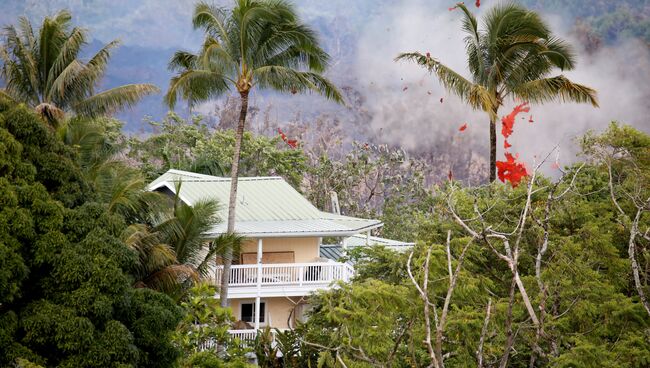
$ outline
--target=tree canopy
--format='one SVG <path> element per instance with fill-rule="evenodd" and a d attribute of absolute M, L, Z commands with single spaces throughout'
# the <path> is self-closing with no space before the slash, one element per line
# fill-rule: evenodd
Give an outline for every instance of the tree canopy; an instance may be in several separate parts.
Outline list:
<path fill-rule="evenodd" d="M 180 319 L 180 312 L 171 299 L 152 290 L 132 288 L 132 271 L 136 261 L 135 254 L 118 238 L 125 225 L 123 217 L 108 212 L 104 203 L 92 201 L 98 197 L 85 182 L 75 160 L 75 153 L 62 144 L 34 114 L 23 107 L 10 108 L 4 104 L 0 110 L 1 153 L 0 160 L 2 189 L 0 239 L 0 291 L 0 365 L 8 365 L 20 358 L 45 366 L 79 367 L 102 367 L 121 364 L 125 366 L 172 366 L 178 354 L 168 338 Z"/>

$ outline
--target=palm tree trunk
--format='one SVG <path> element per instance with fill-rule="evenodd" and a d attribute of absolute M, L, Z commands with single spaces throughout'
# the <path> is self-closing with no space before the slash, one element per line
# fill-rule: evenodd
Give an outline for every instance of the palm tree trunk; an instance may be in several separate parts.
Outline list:
<path fill-rule="evenodd" d="M 496 179 L 496 149 L 497 151 L 496 145 L 497 141 L 496 132 L 496 121 L 493 117 L 490 120 L 490 153 L 489 176 L 489 181 L 493 183 Z"/>
<path fill-rule="evenodd" d="M 235 143 L 231 171 L 231 185 L 228 211 L 227 230 L 227 234 L 233 234 L 235 229 L 235 215 L 238 180 L 238 174 L 241 146 L 244 130 L 248 105 L 248 91 L 240 92 L 240 98 L 241 104 L 240 115 L 235 138 Z M 221 279 L 220 292 L 220 305 L 225 308 L 228 304 L 228 292 L 230 271 L 232 263 L 232 244 L 228 244 L 225 249 L 223 271 Z"/>

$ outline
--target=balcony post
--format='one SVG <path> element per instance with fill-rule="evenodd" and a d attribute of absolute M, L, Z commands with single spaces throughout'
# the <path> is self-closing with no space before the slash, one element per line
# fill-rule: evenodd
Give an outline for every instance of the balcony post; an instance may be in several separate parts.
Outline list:
<path fill-rule="evenodd" d="M 262 238 L 258 238 L 257 257 L 257 294 L 255 302 L 255 331 L 259 330 L 260 324 L 260 299 L 261 293 L 262 271 L 262 263 L 263 247 L 263 243 Z"/>

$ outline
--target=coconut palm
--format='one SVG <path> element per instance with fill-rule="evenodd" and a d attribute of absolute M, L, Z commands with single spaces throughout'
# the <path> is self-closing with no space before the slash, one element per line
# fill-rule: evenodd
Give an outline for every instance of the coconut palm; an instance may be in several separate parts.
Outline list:
<path fill-rule="evenodd" d="M 248 100 L 251 90 L 258 88 L 294 93 L 312 91 L 338 102 L 342 102 L 342 97 L 334 85 L 321 75 L 328 63 L 329 57 L 320 47 L 315 33 L 311 28 L 301 23 L 293 6 L 283 1 L 267 0 L 236 0 L 233 8 L 228 10 L 204 3 L 197 4 L 193 17 L 194 27 L 205 31 L 205 39 L 199 53 L 195 54 L 183 51 L 176 52 L 170 63 L 170 68 L 179 73 L 171 79 L 169 90 L 166 96 L 167 103 L 173 108 L 179 97 L 186 100 L 190 105 L 222 95 L 231 89 L 236 90 L 240 97 L 240 111 L 231 170 L 231 186 L 228 211 L 227 230 L 231 235 L 234 231 L 234 224 L 239 160 L 248 107 Z M 221 289 L 221 304 L 226 306 L 231 256 L 227 251 L 225 258 Z"/>
<path fill-rule="evenodd" d="M 553 35 L 548 26 L 537 13 L 530 11 L 517 3 L 504 3 L 496 5 L 489 10 L 484 19 L 484 29 L 479 31 L 477 18 L 461 2 L 456 6 L 463 11 L 462 29 L 467 35 L 465 39 L 468 66 L 471 76 L 471 81 L 427 54 L 425 55 L 418 52 L 402 53 L 395 59 L 412 61 L 424 67 L 437 76 L 441 84 L 449 91 L 455 94 L 472 107 L 487 112 L 490 120 L 490 182 L 496 179 L 496 123 L 499 109 L 508 98 L 518 99 L 532 103 L 543 103 L 553 101 L 566 102 L 589 103 L 597 107 L 596 91 L 586 86 L 574 83 L 562 75 L 550 76 L 554 69 L 569 70 L 575 68 L 575 57 L 571 47 L 564 41 Z"/>
<path fill-rule="evenodd" d="M 232 249 L 238 253 L 241 243 L 241 237 L 225 234 L 214 239 L 207 238 L 204 234 L 217 223 L 218 204 L 214 201 L 200 201 L 191 206 L 180 201 L 177 194 L 170 212 L 153 215 L 153 225 L 135 224 L 128 227 L 122 237 L 126 244 L 137 253 L 139 260 L 134 271 L 136 278 L 136 286 L 152 288 L 178 297 L 193 284 L 201 279 L 210 278 L 211 261 L 218 255 L 223 255 L 225 249 Z"/>
<path fill-rule="evenodd" d="M 68 111 L 81 116 L 92 117 L 108 114 L 136 103 L 145 95 L 159 91 L 156 87 L 150 84 L 132 84 L 120 86 L 97 93 L 95 89 L 104 75 L 112 51 L 118 44 L 117 40 L 107 44 L 85 63 L 80 58 L 80 53 L 88 38 L 87 31 L 78 27 L 71 27 L 71 14 L 66 11 L 61 11 L 52 17 L 45 17 L 40 28 L 35 32 L 30 22 L 22 16 L 17 26 L 11 25 L 4 29 L 4 41 L 0 47 L 0 59 L 2 63 L 1 75 L 4 80 L 5 88 L 0 91 L 0 97 L 18 103 L 24 103 L 33 108 L 50 123 L 56 125 Z"/>

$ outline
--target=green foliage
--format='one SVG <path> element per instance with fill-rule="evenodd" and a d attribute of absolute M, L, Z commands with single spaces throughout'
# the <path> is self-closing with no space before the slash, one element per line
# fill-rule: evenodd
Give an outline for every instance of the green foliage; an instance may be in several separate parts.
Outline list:
<path fill-rule="evenodd" d="M 179 363 L 181 367 L 228 368 L 244 368 L 248 366 L 243 355 L 244 350 L 234 348 L 230 345 L 238 343 L 231 341 L 228 331 L 234 318 L 229 308 L 220 308 L 219 300 L 215 298 L 216 288 L 208 284 L 204 283 L 197 285 L 190 289 L 186 299 L 181 305 L 185 313 L 183 319 L 178 326 L 173 338 L 174 343 L 181 349 L 183 355 Z"/>
<path fill-rule="evenodd" d="M 137 164 L 150 180 L 155 178 L 171 168 L 192 171 L 221 177 L 230 173 L 235 139 L 235 132 L 231 130 L 210 130 L 200 117 L 195 117 L 190 125 L 171 112 L 161 123 L 151 122 L 160 132 L 143 140 L 133 137 L 129 142 L 129 155 Z M 242 138 L 242 148 L 239 166 L 240 173 L 245 176 L 259 176 L 280 175 L 295 186 L 299 186 L 306 168 L 306 156 L 301 149 L 291 149 L 278 137 L 268 137 L 245 132 Z"/>
<path fill-rule="evenodd" d="M 51 16 L 45 17 L 39 29 L 35 30 L 27 18 L 20 17 L 18 24 L 6 27 L 6 36 L 0 50 L 0 57 L 2 64 L 1 75 L 6 85 L 0 92 L 1 98 L 17 103 L 23 103 L 34 109 L 43 119 L 56 126 L 64 117 L 64 113 L 71 112 L 81 116 L 94 117 L 107 114 L 135 104 L 144 96 L 158 91 L 157 87 L 149 84 L 132 84 L 120 86 L 98 93 L 94 91 L 103 78 L 113 48 L 119 44 L 115 40 L 106 45 L 85 63 L 80 57 L 83 46 L 87 43 L 88 35 L 84 29 L 71 26 L 72 15 L 66 11 L 61 11 Z"/>
<path fill-rule="evenodd" d="M 311 366 L 316 366 L 316 360 L 331 367 L 336 353 L 350 366 L 359 367 L 371 367 L 373 363 L 380 366 L 391 365 L 394 361 L 403 359 L 406 352 L 402 347 L 403 334 L 411 334 L 411 328 L 415 326 L 417 298 L 406 286 L 390 284 L 380 281 L 370 279 L 348 285 L 342 284 L 338 289 L 319 293 L 311 298 L 314 308 L 310 314 L 308 323 L 302 327 L 303 343 L 301 350 L 303 358 L 311 361 Z M 323 363 L 327 361 L 331 364 Z"/>
<path fill-rule="evenodd" d="M 149 290 L 131 288 L 132 280 L 128 273 L 135 261 L 134 254 L 118 238 L 125 225 L 123 217 L 108 212 L 106 206 L 92 201 L 95 196 L 83 179 L 80 168 L 76 166 L 74 153 L 61 144 L 38 118 L 23 107 L 2 111 L 0 118 L 0 135 L 4 136 L 0 159 L 3 202 L 0 211 L 0 252 L 3 256 L 0 277 L 0 365 L 9 365 L 20 359 L 44 366 L 104 367 L 109 365 L 172 366 L 178 351 L 169 343 L 169 336 L 180 317 L 178 309 L 168 297 Z"/>
<path fill-rule="evenodd" d="M 216 288 L 206 283 L 196 285 L 190 289 L 186 299 L 181 305 L 185 312 L 183 319 L 179 325 L 174 336 L 174 340 L 186 355 L 198 352 L 204 349 L 206 345 L 224 345 L 229 339 L 228 330 L 233 319 L 230 309 L 220 307 L 218 299 L 214 298 L 216 292 Z"/>
<path fill-rule="evenodd" d="M 506 366 L 538 366 L 581 367 L 642 367 L 648 364 L 650 352 L 650 321 L 634 285 L 628 256 L 630 228 L 637 206 L 649 197 L 650 136 L 629 127 L 614 124 L 602 134 L 589 133 L 582 141 L 588 162 L 565 168 L 565 179 L 557 183 L 539 177 L 533 185 L 529 218 L 522 234 L 518 259 L 518 273 L 543 326 L 543 333 L 537 335 L 519 291 L 515 290 L 511 314 L 509 308 L 512 273 L 508 266 L 490 247 L 503 253 L 502 243 L 492 240 L 490 244 L 478 237 L 468 248 L 451 301 L 442 341 L 446 366 L 476 367 L 476 353 L 486 313 L 487 300 L 491 298 L 491 316 L 484 336 L 483 355 L 485 367 L 497 367 L 503 359 L 511 322 L 515 341 Z M 310 320 L 298 329 L 305 357 L 312 366 L 330 367 L 355 366 L 427 366 L 431 362 L 424 344 L 423 303 L 415 291 L 406 271 L 406 255 L 381 248 L 352 250 L 350 258 L 356 262 L 357 276 L 352 284 L 322 293 L 312 299 L 314 307 Z M 417 220 L 417 244 L 413 249 L 412 268 L 415 279 L 422 283 L 425 254 L 431 250 L 428 295 L 440 317 L 449 282 L 445 245 L 447 231 L 452 231 L 450 246 L 452 268 L 456 267 L 461 250 L 468 240 L 466 230 L 455 221 L 449 208 L 450 203 L 460 218 L 475 226 L 480 222 L 502 234 L 516 233 L 527 190 L 524 185 L 514 189 L 499 184 L 467 189 L 451 184 L 434 190 L 428 200 L 432 209 Z M 639 220 L 636 250 L 642 287 L 645 291 L 650 278 L 647 231 L 650 227 L 650 219 L 644 211 Z M 536 276 L 535 263 L 545 237 L 545 227 L 548 231 L 548 249 L 541 256 L 539 281 Z M 608 187 L 608 167 L 612 168 L 614 195 L 625 215 L 621 214 L 614 205 Z M 395 339 L 406 329 L 402 339 Z"/>

